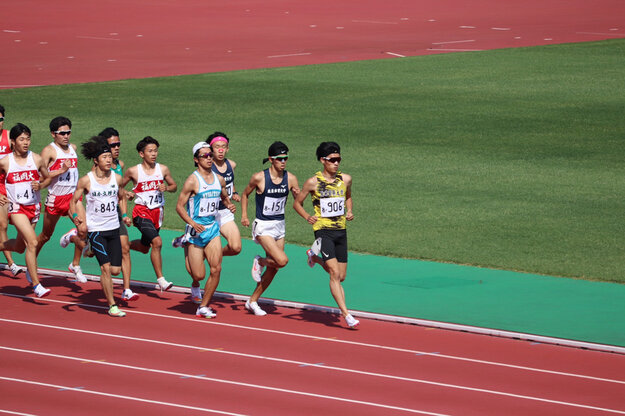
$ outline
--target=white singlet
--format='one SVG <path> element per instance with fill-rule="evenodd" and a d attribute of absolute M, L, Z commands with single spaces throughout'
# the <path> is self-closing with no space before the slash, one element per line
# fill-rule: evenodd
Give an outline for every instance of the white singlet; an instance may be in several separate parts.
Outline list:
<path fill-rule="evenodd" d="M 13 153 L 8 155 L 9 161 L 9 165 L 6 177 L 6 190 L 9 201 L 21 205 L 34 205 L 40 203 L 40 192 L 32 189 L 31 182 L 40 180 L 39 171 L 34 161 L 33 154 L 29 151 L 27 157 L 26 164 L 22 166 L 17 163 Z"/>
<path fill-rule="evenodd" d="M 111 171 L 111 176 L 109 182 L 103 185 L 97 182 L 96 178 L 93 172 L 89 172 L 88 176 L 90 180 L 90 188 L 86 198 L 86 213 L 87 227 L 89 232 L 98 231 L 107 231 L 116 229 L 120 227 L 118 211 L 117 212 L 118 200 L 118 185 L 115 173 Z"/>
<path fill-rule="evenodd" d="M 164 181 L 159 162 L 155 166 L 154 173 L 151 175 L 146 174 L 141 164 L 137 165 L 137 183 L 133 190 L 136 195 L 134 203 L 137 205 L 143 205 L 150 209 L 156 209 L 164 206 L 164 195 L 159 189 L 160 184 Z"/>
<path fill-rule="evenodd" d="M 79 174 L 77 166 L 78 157 L 74 149 L 70 144 L 68 152 L 66 152 L 60 147 L 54 143 L 50 143 L 56 152 L 56 158 L 49 168 L 49 172 L 60 170 L 65 160 L 70 160 L 71 166 L 65 173 L 52 179 L 48 189 L 48 195 L 62 196 L 74 193 L 77 185 Z"/>

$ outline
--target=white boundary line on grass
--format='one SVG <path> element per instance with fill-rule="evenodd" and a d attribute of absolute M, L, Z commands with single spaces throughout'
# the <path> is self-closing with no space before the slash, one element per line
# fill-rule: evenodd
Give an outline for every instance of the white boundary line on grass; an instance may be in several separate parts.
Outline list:
<path fill-rule="evenodd" d="M 616 353 L 625 355 L 625 347 L 552 337 L 488 328 L 429 320 L 353 310 L 350 312 L 354 316 L 370 319 L 399 323 L 478 334 L 548 344 L 584 349 L 595 351 Z M 258 302 L 274 306 L 316 311 L 324 313 L 341 314 L 338 308 L 288 301 L 261 298 Z M 45 275 L 58 277 L 73 278 L 73 273 L 43 268 L 38 269 Z M 250 298 L 246 295 L 240 295 L 221 292 L 215 292 L 214 296 L 218 298 L 245 301 Z M 131 281 L 132 286 L 152 289 L 156 288 L 156 284 L 138 281 Z M 191 289 L 173 285 L 171 292 L 189 294 Z M 85 274 L 88 280 L 99 282 L 99 276 Z M 0 270 L 8 270 L 7 265 L 0 263 Z M 123 283 L 121 279 L 114 278 L 113 283 L 118 284 Z"/>

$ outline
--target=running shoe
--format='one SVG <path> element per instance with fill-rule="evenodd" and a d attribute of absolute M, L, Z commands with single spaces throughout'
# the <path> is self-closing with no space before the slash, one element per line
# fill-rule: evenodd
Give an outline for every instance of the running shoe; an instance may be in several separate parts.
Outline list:
<path fill-rule="evenodd" d="M 202 301 L 202 295 L 200 287 L 193 287 L 192 285 L 191 290 L 191 298 L 192 302 L 196 304 L 200 304 Z"/>
<path fill-rule="evenodd" d="M 254 313 L 257 316 L 265 316 L 267 313 L 262 309 L 260 307 L 257 302 L 250 302 L 248 299 L 245 304 L 245 308 L 249 311 Z"/>
<path fill-rule="evenodd" d="M 172 242 L 172 247 L 176 248 L 180 248 L 184 246 L 187 242 L 186 238 L 186 234 L 181 236 L 180 236 L 173 239 Z"/>
<path fill-rule="evenodd" d="M 321 238 L 317 238 L 312 244 L 310 249 L 314 255 L 318 256 L 321 250 Z"/>
<path fill-rule="evenodd" d="M 46 289 L 42 284 L 37 284 L 33 289 L 33 290 L 37 297 L 41 298 L 46 296 L 50 294 L 50 289 Z"/>
<path fill-rule="evenodd" d="M 308 249 L 306 253 L 307 255 L 307 263 L 310 268 L 313 268 L 315 264 L 314 259 L 315 255 L 316 256 L 312 250 L 313 249 Z"/>
<path fill-rule="evenodd" d="M 70 244 L 72 236 L 77 235 L 77 230 L 76 228 L 72 228 L 72 229 L 63 235 L 60 239 L 60 247 L 65 248 Z"/>
<path fill-rule="evenodd" d="M 168 291 L 173 285 L 173 283 L 169 282 L 163 277 L 159 277 L 157 280 L 157 285 L 161 290 L 162 291 Z"/>
<path fill-rule="evenodd" d="M 253 266 L 251 272 L 252 277 L 256 282 L 260 282 L 263 271 L 263 267 L 259 264 L 259 260 L 262 258 L 258 255 L 256 255 L 253 261 Z"/>
<path fill-rule="evenodd" d="M 87 282 L 87 278 L 86 277 L 82 272 L 81 267 L 78 265 L 73 265 L 71 262 L 68 266 L 68 270 L 73 273 L 74 273 L 77 282 L 81 283 L 85 283 Z"/>
<path fill-rule="evenodd" d="M 108 314 L 113 317 L 122 317 L 126 316 L 126 313 L 123 311 L 119 309 L 117 305 L 111 305 L 108 311 Z"/>
<path fill-rule="evenodd" d="M 351 329 L 355 329 L 359 324 L 359 320 L 355 319 L 351 314 L 349 314 L 345 316 L 345 320 L 347 324 Z"/>
<path fill-rule="evenodd" d="M 94 253 L 91 246 L 90 241 L 87 241 L 87 242 L 84 248 L 83 247 L 82 256 L 85 257 L 94 257 L 95 254 Z"/>
<path fill-rule="evenodd" d="M 9 265 L 8 268 L 14 276 L 17 276 L 21 271 L 22 273 L 23 269 L 15 263 L 13 263 Z"/>
<path fill-rule="evenodd" d="M 216 311 L 215 311 L 211 308 L 207 306 L 203 306 L 205 307 L 198 307 L 197 311 L 196 312 L 196 316 L 206 318 L 208 319 L 215 318 L 217 315 Z"/>
<path fill-rule="evenodd" d="M 139 295 L 135 293 L 130 289 L 125 289 L 123 292 L 122 296 L 122 300 L 127 301 L 134 301 L 138 299 L 139 297 Z"/>

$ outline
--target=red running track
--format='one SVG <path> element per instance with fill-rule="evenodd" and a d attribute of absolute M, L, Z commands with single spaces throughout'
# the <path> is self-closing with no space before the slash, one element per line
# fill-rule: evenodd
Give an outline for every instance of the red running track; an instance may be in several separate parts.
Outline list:
<path fill-rule="evenodd" d="M 218 1 L 194 0 L 117 0 L 45 2 L 34 0 L 2 0 L 0 46 L 2 61 L 0 68 L 0 88 L 6 88 L 164 76 L 386 58 L 440 53 L 625 38 L 625 2 L 621 0 L 507 0 L 319 0 L 315 1 L 269 0 L 240 0 Z"/>
<path fill-rule="evenodd" d="M 54 290 L 49 298 L 35 299 L 23 281 L 0 276 L 0 411 L 37 415 L 185 414 L 286 415 L 390 415 L 417 414 L 456 415 L 576 415 L 625 414 L 625 356 L 363 319 L 359 330 L 351 331 L 332 315 L 285 308 L 269 309 L 270 315 L 258 318 L 245 311 L 240 301 L 221 300 L 213 304 L 220 315 L 214 321 L 194 317 L 195 306 L 183 294 L 143 291 L 139 300 L 124 306 L 126 318 L 111 318 L 106 314 L 99 284 L 92 282 L 79 286 L 62 278 L 46 278 L 46 286 Z"/>

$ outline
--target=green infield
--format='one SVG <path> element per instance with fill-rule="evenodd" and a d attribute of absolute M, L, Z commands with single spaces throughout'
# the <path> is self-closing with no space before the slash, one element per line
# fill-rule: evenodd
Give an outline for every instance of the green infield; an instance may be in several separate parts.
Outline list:
<path fill-rule="evenodd" d="M 599 42 L 297 67 L 8 90 L 0 90 L 0 103 L 7 108 L 5 128 L 22 121 L 33 129 L 33 150 L 40 151 L 51 139 L 47 127 L 53 117 L 64 114 L 74 122 L 72 141 L 78 144 L 109 125 L 119 129 L 123 142 L 121 155 L 127 166 L 140 162 L 133 146 L 148 134 L 161 141 L 160 162 L 169 166 L 180 187 L 193 168 L 191 145 L 218 129 L 232 137 L 230 157 L 237 162 L 236 185 L 241 192 L 253 172 L 263 169 L 262 160 L 274 139 L 284 141 L 290 148 L 288 167 L 302 182 L 320 167 L 313 154 L 320 141 L 335 140 L 342 146 L 342 169 L 354 177 L 353 191 L 355 220 L 349 224 L 350 249 L 358 252 L 456 263 L 558 276 L 625 282 L 625 223 L 623 216 L 625 109 L 625 39 Z M 292 209 L 287 212 L 287 242 L 308 245 L 312 240 L 312 230 Z M 165 228 L 182 230 L 183 224 L 173 209 L 177 194 L 167 195 Z M 89 165 L 83 161 L 80 171 L 85 172 Z"/>

